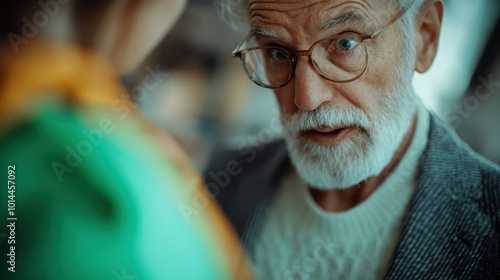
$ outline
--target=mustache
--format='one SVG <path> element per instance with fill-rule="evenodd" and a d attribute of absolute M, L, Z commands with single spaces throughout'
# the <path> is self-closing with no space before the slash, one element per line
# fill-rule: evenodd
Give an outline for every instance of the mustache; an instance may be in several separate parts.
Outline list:
<path fill-rule="evenodd" d="M 362 130 L 367 131 L 371 128 L 371 123 L 367 114 L 362 110 L 356 107 L 344 108 L 333 106 L 322 106 L 312 111 L 304 111 L 302 110 L 290 115 L 287 115 L 282 118 L 282 122 L 285 129 L 289 132 L 296 134 L 307 130 L 324 127 L 349 126 L 354 126 Z"/>

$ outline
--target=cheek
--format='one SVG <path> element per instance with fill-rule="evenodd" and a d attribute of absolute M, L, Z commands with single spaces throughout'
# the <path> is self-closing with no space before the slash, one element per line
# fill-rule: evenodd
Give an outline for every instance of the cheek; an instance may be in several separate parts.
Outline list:
<path fill-rule="evenodd" d="M 369 66 L 364 76 L 358 81 L 361 92 L 364 98 L 360 102 L 364 103 L 368 107 L 367 110 L 371 110 L 370 113 L 375 113 L 373 112 L 380 109 L 393 92 L 396 84 L 398 82 L 397 67 L 399 63 L 398 57 L 399 53 L 393 50 L 391 50 L 384 53 L 379 51 L 377 56 L 377 52 L 372 52 L 372 58 L 369 62 Z"/>
<path fill-rule="evenodd" d="M 363 111 L 370 117 L 378 112 L 381 108 L 381 104 L 385 99 L 384 95 L 388 94 L 381 89 L 377 83 L 370 82 L 367 80 L 357 82 L 355 87 L 353 84 L 348 94 L 350 103 Z"/>
<path fill-rule="evenodd" d="M 369 58 L 366 76 L 366 81 L 379 91 L 379 92 L 386 93 L 392 90 L 395 83 L 397 83 L 398 65 L 402 62 L 399 60 L 400 54 L 400 41 L 392 36 L 381 36 L 369 50 Z M 387 44 L 387 42 L 391 42 L 391 44 Z"/>
<path fill-rule="evenodd" d="M 295 100 L 293 88 L 292 88 L 288 85 L 282 88 L 276 89 L 275 88 L 274 92 L 279 108 L 280 106 L 280 111 L 282 115 L 294 114 L 297 109 L 296 105 L 295 104 Z"/>

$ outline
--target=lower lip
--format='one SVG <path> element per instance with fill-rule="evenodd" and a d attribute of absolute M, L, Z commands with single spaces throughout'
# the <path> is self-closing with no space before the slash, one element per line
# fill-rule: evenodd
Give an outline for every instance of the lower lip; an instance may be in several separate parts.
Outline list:
<path fill-rule="evenodd" d="M 349 138 L 353 133 L 353 132 L 357 129 L 348 127 L 346 128 L 340 129 L 330 133 L 321 133 L 313 130 L 305 132 L 304 133 L 303 135 L 307 138 L 312 140 L 321 145 L 336 145 L 341 143 Z"/>

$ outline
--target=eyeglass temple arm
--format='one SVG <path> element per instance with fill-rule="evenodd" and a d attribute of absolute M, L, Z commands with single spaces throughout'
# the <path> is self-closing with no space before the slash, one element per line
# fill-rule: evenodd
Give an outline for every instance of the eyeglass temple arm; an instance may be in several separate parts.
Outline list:
<path fill-rule="evenodd" d="M 233 57 L 241 57 L 242 50 L 240 50 L 242 46 L 247 40 L 250 36 L 251 38 L 251 34 L 247 34 L 245 37 L 237 46 L 233 51 L 232 54 Z"/>
<path fill-rule="evenodd" d="M 400 10 L 389 23 L 387 26 L 375 32 L 374 34 L 365 36 L 362 37 L 363 40 L 369 39 L 373 39 L 385 31 L 389 28 L 396 22 L 405 14 L 410 10 L 417 1 L 414 1 L 408 8 Z"/>

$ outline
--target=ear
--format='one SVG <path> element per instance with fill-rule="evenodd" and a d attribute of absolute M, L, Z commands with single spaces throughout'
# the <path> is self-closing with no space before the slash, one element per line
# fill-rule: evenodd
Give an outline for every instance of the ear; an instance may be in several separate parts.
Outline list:
<path fill-rule="evenodd" d="M 122 7 L 116 7 L 115 22 L 117 29 L 112 45 L 109 51 L 110 58 L 117 68 L 120 73 L 127 73 L 134 69 L 156 46 L 163 38 L 179 17 L 185 5 L 186 1 L 182 0 L 128 0 L 126 1 L 116 1 Z"/>
<path fill-rule="evenodd" d="M 417 49 L 416 66 L 415 70 L 420 73 L 424 73 L 429 69 L 433 62 L 437 52 L 443 15 L 443 4 L 441 0 L 434 0 L 431 2 L 424 5 L 416 21 L 417 41 Z"/>

